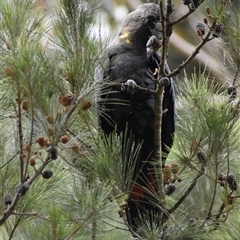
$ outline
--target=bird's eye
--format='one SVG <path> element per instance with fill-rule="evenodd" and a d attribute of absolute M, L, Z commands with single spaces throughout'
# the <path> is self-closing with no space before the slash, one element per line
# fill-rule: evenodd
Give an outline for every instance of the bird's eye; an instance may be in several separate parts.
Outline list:
<path fill-rule="evenodd" d="M 142 22 L 147 23 L 148 21 L 148 19 L 146 18 L 142 18 Z"/>

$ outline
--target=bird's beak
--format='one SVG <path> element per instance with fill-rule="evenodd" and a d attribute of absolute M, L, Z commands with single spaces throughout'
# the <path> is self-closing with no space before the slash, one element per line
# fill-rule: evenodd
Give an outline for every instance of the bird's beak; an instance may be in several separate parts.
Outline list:
<path fill-rule="evenodd" d="M 162 37 L 162 23 L 160 22 L 156 22 L 155 27 L 156 28 L 151 29 L 152 36 L 153 35 L 155 36 L 159 39 L 163 38 Z"/>

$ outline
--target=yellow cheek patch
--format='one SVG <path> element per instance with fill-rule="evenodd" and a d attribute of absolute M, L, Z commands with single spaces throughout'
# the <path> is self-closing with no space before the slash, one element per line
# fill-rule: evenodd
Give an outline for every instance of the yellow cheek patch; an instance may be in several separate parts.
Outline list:
<path fill-rule="evenodd" d="M 125 32 L 122 34 L 121 34 L 120 38 L 123 39 L 127 39 L 130 33 L 130 32 L 127 31 Z"/>
<path fill-rule="evenodd" d="M 128 39 L 126 39 L 126 43 L 128 44 L 132 44 L 130 40 Z"/>
<path fill-rule="evenodd" d="M 120 38 L 125 40 L 127 44 L 131 44 L 131 42 L 128 38 L 128 37 L 130 34 L 131 33 L 127 31 L 125 32 L 124 33 L 120 35 Z"/>

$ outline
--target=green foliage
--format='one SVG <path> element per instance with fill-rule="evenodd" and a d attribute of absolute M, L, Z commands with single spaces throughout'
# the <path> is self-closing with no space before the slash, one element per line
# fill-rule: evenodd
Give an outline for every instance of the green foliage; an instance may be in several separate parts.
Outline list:
<path fill-rule="evenodd" d="M 181 88 L 185 90 L 180 92 L 179 99 L 179 103 L 180 109 L 178 113 L 178 131 L 180 136 L 186 135 L 183 140 L 181 137 L 175 142 L 178 144 L 178 158 L 182 161 L 190 166 L 194 164 L 198 165 L 202 163 L 197 159 L 195 158 L 197 151 L 202 151 L 206 156 L 207 165 L 211 168 L 216 165 L 224 169 L 228 163 L 227 156 L 229 152 L 233 153 L 238 150 L 238 137 L 239 125 L 238 118 L 234 117 L 233 108 L 234 108 L 233 103 L 230 103 L 226 92 L 221 93 L 221 87 L 215 85 L 215 83 L 203 75 L 197 76 L 195 73 L 192 80 L 186 80 Z"/>
<path fill-rule="evenodd" d="M 11 213 L 6 219 L 1 215 L 1 224 L 4 230 L 1 234 L 5 238 L 9 239 L 14 237 L 24 239 L 40 238 L 45 239 L 88 239 L 96 235 L 103 236 L 119 225 L 124 227 L 123 223 L 117 224 L 111 223 L 110 218 L 116 218 L 120 203 L 124 202 L 125 196 L 117 194 L 112 198 L 115 182 L 109 178 L 104 180 L 98 177 L 89 182 L 89 178 L 82 174 L 71 159 L 89 155 L 90 145 L 94 143 L 97 137 L 96 120 L 93 107 L 95 88 L 93 80 L 94 70 L 99 54 L 99 43 L 92 32 L 95 13 L 99 4 L 97 1 L 62 1 L 48 12 L 40 11 L 34 1 L 1 1 L 1 20 L 0 30 L 1 52 L 1 84 L 6 88 L 1 93 L 1 120 L 0 124 L 1 134 L 1 186 L 0 195 L 9 194 L 13 197 L 13 211 L 2 204 L 0 205 L 1 213 Z M 16 193 L 15 186 L 25 180 L 30 187 L 24 197 Z M 41 173 L 48 168 L 53 172 L 53 176 L 48 179 L 42 178 Z M 58 146 L 57 161 L 50 152 L 52 147 Z M 61 140 L 64 135 L 66 140 Z"/>
<path fill-rule="evenodd" d="M 214 11 L 215 9 L 213 8 L 213 14 L 217 17 L 218 21 L 221 26 L 222 30 L 219 49 L 219 57 L 224 66 L 223 73 L 224 76 L 229 87 L 230 85 L 235 87 L 239 85 L 239 73 L 240 57 L 239 53 L 240 39 L 239 26 L 240 20 L 239 7 L 237 3 L 231 0 L 229 5 L 228 3 L 227 11 L 222 12 L 220 15 L 219 12 Z"/>
<path fill-rule="evenodd" d="M 181 163 L 182 169 L 178 175 L 182 182 L 176 183 L 177 188 L 176 195 L 167 201 L 171 209 L 179 200 L 178 196 L 188 194 L 188 196 L 172 216 L 175 216 L 173 224 L 175 231 L 179 234 L 172 235 L 178 239 L 188 239 L 187 236 L 191 239 L 223 239 L 230 236 L 223 230 L 229 227 L 227 217 L 228 215 L 237 216 L 235 212 L 240 203 L 237 200 L 232 204 L 230 201 L 231 195 L 236 200 L 235 196 L 239 196 L 239 188 L 236 192 L 232 192 L 228 185 L 221 186 L 221 182 L 219 179 L 219 173 L 229 174 L 230 171 L 239 179 L 239 172 L 237 167 L 239 155 L 239 117 L 233 113 L 234 103 L 230 101 L 227 92 L 220 86 L 206 76 L 194 73 L 191 79 L 187 78 L 179 86 L 177 125 L 176 137 L 170 158 L 176 162 Z M 195 176 L 202 174 L 201 178 L 198 178 L 195 188 L 190 192 L 188 192 L 189 187 L 194 183 Z M 177 230 L 175 225 L 180 226 Z"/>

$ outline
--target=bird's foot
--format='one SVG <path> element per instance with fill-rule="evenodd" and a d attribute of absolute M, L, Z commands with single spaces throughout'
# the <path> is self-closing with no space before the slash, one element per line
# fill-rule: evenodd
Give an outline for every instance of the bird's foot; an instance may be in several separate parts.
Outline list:
<path fill-rule="evenodd" d="M 161 43 L 160 41 L 156 36 L 152 35 L 147 42 L 146 47 L 148 49 L 150 48 L 156 51 L 157 50 L 161 47 Z"/>
<path fill-rule="evenodd" d="M 156 53 L 161 46 L 161 42 L 160 41 L 157 37 L 153 35 L 154 36 L 151 36 L 147 42 L 146 46 L 147 54 L 147 60 L 149 64 L 156 63 L 158 66 L 159 62 L 157 62 L 161 59 L 158 60 L 158 55 Z"/>
<path fill-rule="evenodd" d="M 158 82 L 159 85 L 165 87 L 169 85 L 170 83 L 170 79 L 167 77 L 163 77 L 159 79 Z"/>
<path fill-rule="evenodd" d="M 121 87 L 121 91 L 128 93 L 131 93 L 129 94 L 134 95 L 137 90 L 137 85 L 135 81 L 131 79 L 129 79 L 124 83 L 122 83 Z"/>

